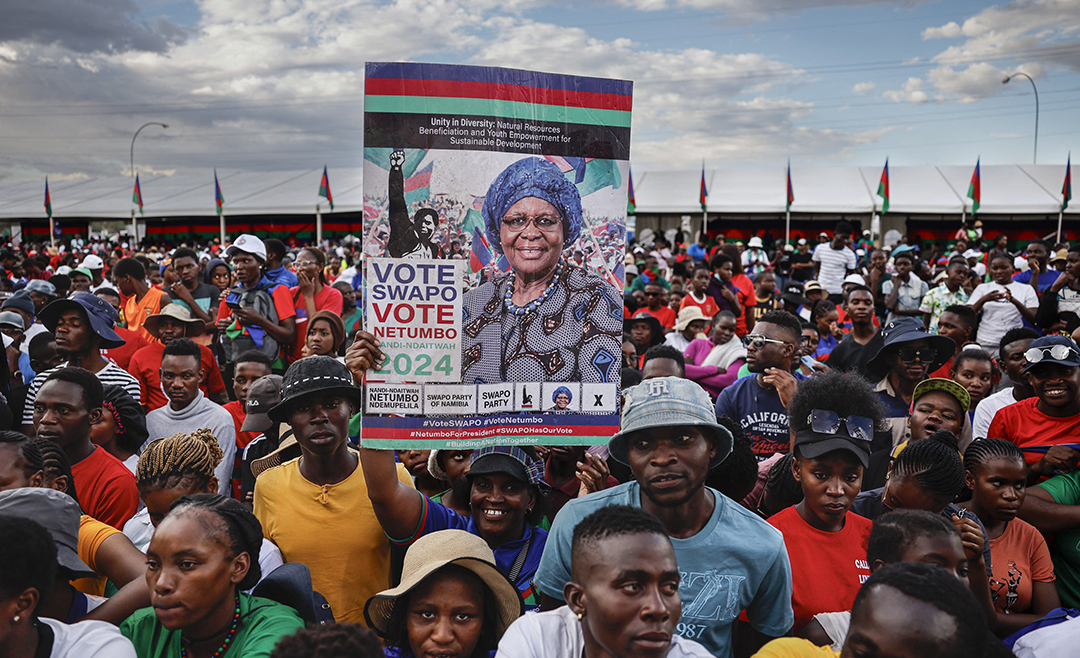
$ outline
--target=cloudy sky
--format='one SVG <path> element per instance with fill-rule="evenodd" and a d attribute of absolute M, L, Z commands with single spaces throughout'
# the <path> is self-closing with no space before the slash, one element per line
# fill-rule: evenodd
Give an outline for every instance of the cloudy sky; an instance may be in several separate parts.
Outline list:
<path fill-rule="evenodd" d="M 140 171 L 199 173 L 214 167 L 254 171 L 361 166 L 364 61 L 404 60 L 516 67 L 634 80 L 632 160 L 635 170 L 733 166 L 777 167 L 790 158 L 796 166 L 876 165 L 888 156 L 893 166 L 932 164 L 1003 163 L 1031 163 L 1034 107 L 1031 84 L 1023 77 L 1002 85 L 1004 75 L 1022 70 L 1034 78 L 1040 94 L 1039 164 L 1063 163 L 1070 148 L 1080 151 L 1080 0 L 1020 0 L 999 5 L 961 0 L 535 0 L 0 0 L 0 180 L 126 175 L 132 133 L 147 120 L 168 123 L 170 129 L 146 128 L 137 140 L 135 162 Z"/>

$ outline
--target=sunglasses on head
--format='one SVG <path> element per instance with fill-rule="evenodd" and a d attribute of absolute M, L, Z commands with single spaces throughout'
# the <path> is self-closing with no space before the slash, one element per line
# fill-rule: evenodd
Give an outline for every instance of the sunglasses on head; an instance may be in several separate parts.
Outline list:
<path fill-rule="evenodd" d="M 921 363 L 932 363 L 936 356 L 936 352 L 934 349 L 924 348 L 917 349 L 915 348 L 899 348 L 898 353 L 899 359 L 902 363 L 909 364 L 913 363 L 917 360 Z"/>
<path fill-rule="evenodd" d="M 1058 361 L 1067 359 L 1070 355 L 1078 355 L 1077 351 L 1072 347 L 1067 345 L 1053 345 L 1053 346 L 1030 348 L 1024 353 L 1024 355 L 1029 364 L 1039 363 L 1049 354 L 1051 358 Z"/>
<path fill-rule="evenodd" d="M 858 416 L 840 417 L 833 411 L 813 409 L 808 417 L 807 421 L 814 432 L 819 434 L 836 435 L 842 423 L 846 426 L 848 435 L 854 439 L 869 442 L 873 437 L 873 421 L 866 417 Z"/>
<path fill-rule="evenodd" d="M 748 334 L 743 337 L 743 342 L 746 347 L 752 346 L 755 350 L 759 350 L 763 349 L 766 343 L 773 343 L 783 345 L 787 345 L 788 343 L 779 340 L 771 339 L 759 334 Z"/>

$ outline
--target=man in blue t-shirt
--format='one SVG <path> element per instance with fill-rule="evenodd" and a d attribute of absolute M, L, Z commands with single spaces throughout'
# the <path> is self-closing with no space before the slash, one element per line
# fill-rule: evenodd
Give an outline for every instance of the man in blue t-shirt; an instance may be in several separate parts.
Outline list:
<path fill-rule="evenodd" d="M 562 604 L 564 587 L 571 579 L 571 545 L 574 528 L 584 517 L 600 507 L 617 504 L 639 507 L 660 519 L 673 544 L 680 573 L 681 614 L 676 633 L 701 644 L 717 658 L 733 656 L 733 627 L 744 609 L 750 624 L 739 623 L 740 651 L 750 655 L 770 638 L 784 635 L 794 622 L 791 606 L 791 571 L 782 535 L 759 517 L 704 484 L 709 471 L 730 454 L 733 440 L 731 433 L 716 422 L 709 397 L 698 384 L 675 376 L 651 379 L 624 391 L 622 430 L 609 441 L 610 456 L 631 468 L 634 481 L 569 501 L 555 518 L 533 583 L 542 592 L 541 608 L 550 610 Z"/>
<path fill-rule="evenodd" d="M 752 449 L 760 459 L 776 453 L 788 453 L 790 440 L 786 406 L 797 386 L 797 381 L 791 372 L 792 363 L 798 351 L 801 338 L 801 325 L 797 317 L 785 311 L 769 311 L 755 324 L 753 332 L 744 337 L 747 348 L 746 365 L 753 375 L 739 380 L 721 391 L 716 400 L 715 413 L 717 417 L 726 416 L 740 423 L 744 432 L 750 440 Z"/>

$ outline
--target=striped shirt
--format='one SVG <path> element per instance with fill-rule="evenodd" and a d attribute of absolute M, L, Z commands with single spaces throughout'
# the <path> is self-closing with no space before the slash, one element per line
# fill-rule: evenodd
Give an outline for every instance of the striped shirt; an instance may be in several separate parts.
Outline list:
<path fill-rule="evenodd" d="M 103 385 L 110 384 L 122 387 L 136 400 L 143 404 L 140 386 L 137 379 L 114 363 L 108 362 L 106 366 L 99 371 L 94 373 Z M 66 366 L 68 364 L 62 364 L 57 367 L 38 374 L 31 383 L 27 393 L 22 422 L 23 426 L 33 424 L 34 403 L 38 392 L 48 376 L 57 370 Z"/>
<path fill-rule="evenodd" d="M 839 294 L 843 292 L 842 285 L 848 270 L 854 270 L 856 266 L 856 258 L 854 252 L 846 246 L 839 250 L 833 249 L 831 243 L 821 243 L 816 246 L 813 253 L 812 260 L 820 263 L 817 281 L 830 294 Z"/>

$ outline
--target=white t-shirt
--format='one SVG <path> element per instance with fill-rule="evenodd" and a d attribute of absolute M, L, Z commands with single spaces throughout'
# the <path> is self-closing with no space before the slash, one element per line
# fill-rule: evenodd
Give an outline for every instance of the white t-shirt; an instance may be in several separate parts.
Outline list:
<path fill-rule="evenodd" d="M 997 351 L 1000 341 L 1009 330 L 1023 326 L 1023 317 L 1012 302 L 1003 299 L 996 301 L 990 301 L 983 305 L 976 341 L 985 349 L 993 353 Z M 972 306 L 988 293 L 995 291 L 1003 291 L 1007 288 L 1015 299 L 1028 308 L 1037 309 L 1039 305 L 1038 298 L 1030 285 L 1012 281 L 1005 287 L 993 281 L 979 284 L 973 291 L 969 299 L 968 305 Z"/>
<path fill-rule="evenodd" d="M 55 635 L 50 658 L 137 658 L 137 654 L 131 642 L 121 634 L 117 626 L 100 621 L 84 621 L 69 625 L 53 619 L 41 617 L 38 621 L 49 626 Z"/>
<path fill-rule="evenodd" d="M 1011 386 L 983 399 L 976 407 L 972 421 L 973 438 L 977 439 L 986 438 L 988 430 L 997 412 L 1001 409 L 1017 402 L 1013 394 L 1014 390 Z"/>
<path fill-rule="evenodd" d="M 576 658 L 583 655 L 584 640 L 580 622 L 567 605 L 551 611 L 539 613 L 529 612 L 512 623 L 507 629 L 499 643 L 495 658 Z M 711 654 L 699 643 L 674 635 L 666 658 L 713 658 Z"/>

